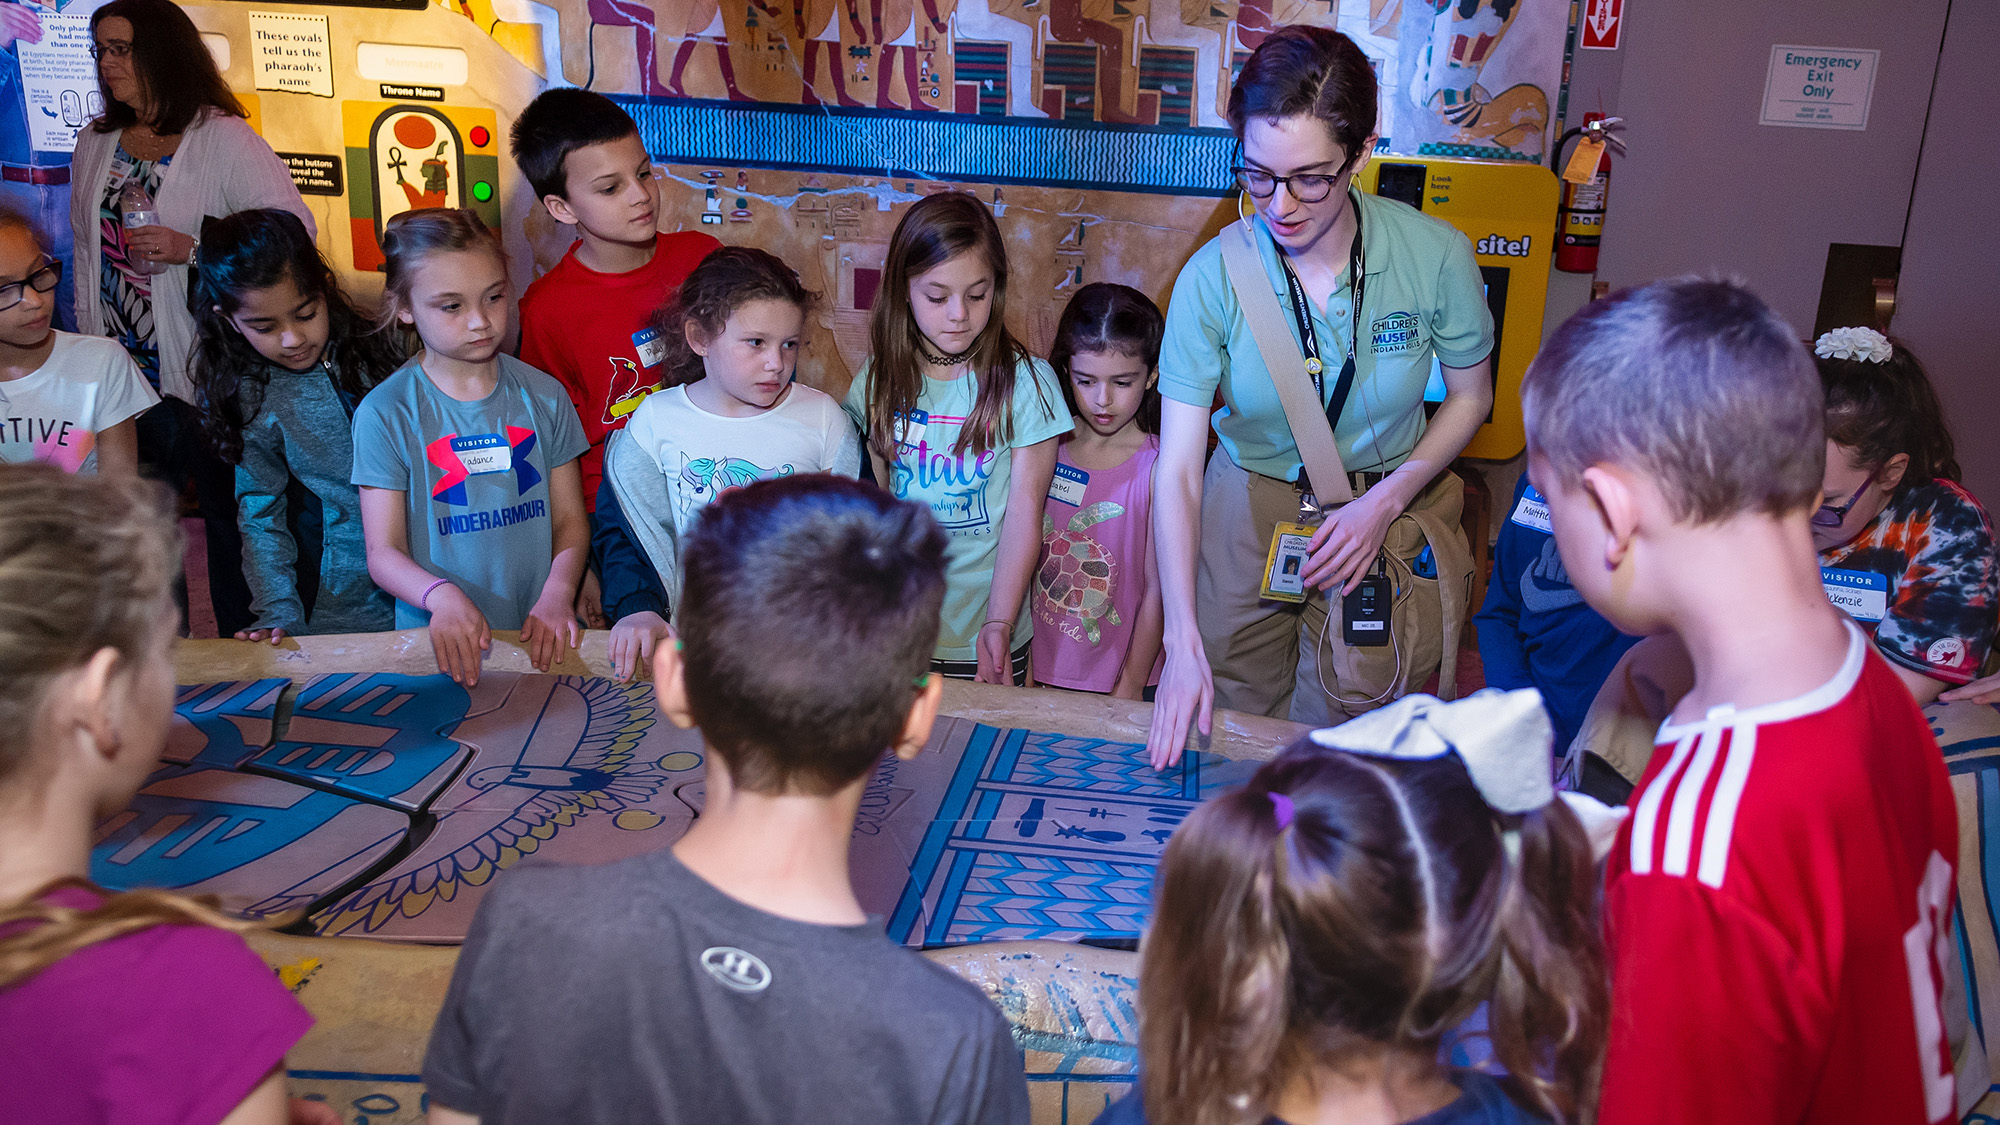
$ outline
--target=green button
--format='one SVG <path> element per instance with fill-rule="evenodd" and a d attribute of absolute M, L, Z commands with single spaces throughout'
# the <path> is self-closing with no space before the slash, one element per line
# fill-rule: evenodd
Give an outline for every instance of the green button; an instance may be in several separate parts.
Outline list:
<path fill-rule="evenodd" d="M 490 201 L 493 196 L 493 189 L 490 183 L 484 181 L 474 182 L 472 189 L 473 198 L 477 201 L 482 203 Z"/>

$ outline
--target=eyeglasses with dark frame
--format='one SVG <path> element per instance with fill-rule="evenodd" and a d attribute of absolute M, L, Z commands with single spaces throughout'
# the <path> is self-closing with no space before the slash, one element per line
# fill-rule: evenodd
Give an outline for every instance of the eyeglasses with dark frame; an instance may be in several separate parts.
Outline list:
<path fill-rule="evenodd" d="M 1278 176 L 1261 169 L 1243 166 L 1232 167 L 1232 172 L 1243 190 L 1255 198 L 1264 199 L 1272 196 L 1280 184 L 1285 185 L 1293 198 L 1302 203 L 1316 203 L 1325 200 L 1331 193 L 1335 184 L 1340 178 L 1338 174 L 1297 174 L 1289 176 Z"/>
<path fill-rule="evenodd" d="M 0 285 L 0 313 L 9 310 L 21 303 L 25 298 L 26 289 L 31 286 L 36 292 L 45 293 L 53 291 L 59 283 L 62 272 L 62 262 L 52 259 L 45 259 L 44 264 L 21 281 Z"/>
<path fill-rule="evenodd" d="M 93 42 L 88 49 L 91 59 L 100 59 L 107 56 L 113 58 L 124 58 L 130 56 L 134 47 L 130 42 L 119 40 L 108 40 L 101 44 Z"/>
<path fill-rule="evenodd" d="M 1822 504 L 1809 519 L 1812 526 L 1829 529 L 1840 527 L 1865 491 L 1875 482 L 1880 471 L 1880 467 L 1874 469 L 1843 505 Z"/>

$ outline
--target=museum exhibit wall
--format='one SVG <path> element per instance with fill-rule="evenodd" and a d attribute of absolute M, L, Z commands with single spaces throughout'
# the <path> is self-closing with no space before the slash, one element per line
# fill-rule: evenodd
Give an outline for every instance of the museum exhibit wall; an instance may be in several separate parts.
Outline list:
<path fill-rule="evenodd" d="M 1129 283 L 1164 303 L 1182 263 L 1235 215 L 1228 169 L 1236 156 L 1222 116 L 1235 70 L 1272 28 L 1297 21 L 1337 26 L 1363 45 L 1382 77 L 1384 152 L 1432 160 L 1480 159 L 1534 168 L 1533 215 L 1520 230 L 1542 263 L 1554 231 L 1553 179 L 1541 166 L 1559 129 L 1573 5 L 1567 0 L 1489 0 L 1438 7 L 1395 0 L 735 0 L 606 3 L 601 0 L 454 0 L 448 5 L 385 0 L 366 6 L 204 0 L 186 5 L 273 148 L 293 158 L 328 255 L 364 296 L 379 291 L 377 232 L 385 218 L 410 206 L 472 205 L 505 231 L 518 286 L 552 266 L 574 236 L 533 200 L 506 153 L 506 124 L 546 84 L 586 85 L 626 104 L 666 176 L 660 225 L 765 247 L 783 256 L 823 298 L 802 376 L 838 393 L 864 357 L 866 326 L 888 238 L 905 204 L 939 189 L 971 190 L 993 205 L 1011 253 L 1010 325 L 1033 349 L 1045 351 L 1070 292 L 1093 280 Z M 1501 253 L 1481 264 L 1518 268 L 1521 256 Z M 1448 168 L 1427 193 L 1447 203 Z M 37 163 L 63 159 L 37 145 Z M 1531 316 L 1541 320 L 1540 273 Z"/>

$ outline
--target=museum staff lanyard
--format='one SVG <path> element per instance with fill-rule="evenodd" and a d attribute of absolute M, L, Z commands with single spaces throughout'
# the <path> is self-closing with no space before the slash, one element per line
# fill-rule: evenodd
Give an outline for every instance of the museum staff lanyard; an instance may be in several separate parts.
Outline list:
<path fill-rule="evenodd" d="M 1350 335 L 1344 363 L 1336 382 L 1332 398 L 1326 400 L 1323 379 L 1324 370 L 1307 295 L 1289 260 L 1281 249 L 1278 256 L 1286 276 L 1307 372 L 1326 406 L 1329 425 L 1336 430 L 1346 401 L 1351 392 L 1356 373 L 1356 342 L 1362 329 L 1364 290 L 1364 266 L 1361 216 L 1357 206 L 1355 210 L 1356 227 L 1351 248 L 1349 269 L 1352 317 Z"/>

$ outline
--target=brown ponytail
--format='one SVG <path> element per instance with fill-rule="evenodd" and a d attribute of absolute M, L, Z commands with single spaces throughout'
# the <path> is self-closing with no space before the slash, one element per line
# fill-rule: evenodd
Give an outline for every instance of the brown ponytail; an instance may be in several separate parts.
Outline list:
<path fill-rule="evenodd" d="M 248 921 L 222 912 L 212 896 L 190 897 L 152 889 L 141 889 L 108 895 L 85 879 L 70 877 L 53 881 L 20 904 L 0 909 L 0 934 L 24 927 L 0 942 L 0 990 L 25 980 L 82 948 L 160 925 L 198 925 L 241 933 L 288 924 L 296 915 Z M 107 896 L 95 907 L 87 909 L 59 906 L 45 901 L 48 895 L 69 887 Z"/>
<path fill-rule="evenodd" d="M 1596 909 L 1597 873 L 1585 829 L 1561 800 L 1519 818 L 1519 857 L 1509 863 L 1498 923 L 1501 951 L 1500 970 L 1490 1009 L 1490 1036 L 1496 1059 L 1509 1071 L 1518 1090 L 1544 1115 L 1558 1122 L 1591 1121 L 1608 1025 L 1609 987 Z"/>
<path fill-rule="evenodd" d="M 1284 877 L 1285 860 L 1268 793 L 1245 787 L 1198 807 L 1171 840 L 1164 856 L 1156 912 L 1146 939 L 1140 973 L 1141 1053 L 1145 1060 L 1144 1097 L 1151 1119 L 1161 1125 L 1230 1125 L 1263 1120 L 1261 1109 L 1277 1094 L 1290 1019 L 1291 952 L 1274 891 Z"/>
<path fill-rule="evenodd" d="M 1303 1073 L 1370 1054 L 1389 1054 L 1394 1065 L 1432 1066 L 1445 1037 L 1490 1000 L 1495 1055 L 1516 1077 L 1509 1094 L 1524 1105 L 1563 1123 L 1589 1120 L 1606 1024 L 1606 991 L 1589 848 L 1573 815 L 1557 806 L 1519 818 L 1503 818 L 1488 808 L 1456 756 L 1414 761 L 1355 755 L 1300 742 L 1260 769 L 1247 786 L 1203 805 L 1177 830 L 1162 859 L 1155 915 L 1142 950 L 1140 983 L 1143 1096 L 1148 1117 L 1161 1125 L 1236 1125 L 1263 1121 L 1286 1084 Z M 1518 859 L 1509 856 L 1508 829 L 1519 829 Z"/>

